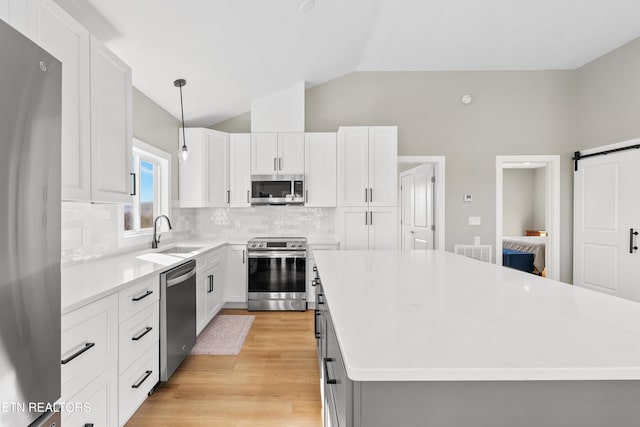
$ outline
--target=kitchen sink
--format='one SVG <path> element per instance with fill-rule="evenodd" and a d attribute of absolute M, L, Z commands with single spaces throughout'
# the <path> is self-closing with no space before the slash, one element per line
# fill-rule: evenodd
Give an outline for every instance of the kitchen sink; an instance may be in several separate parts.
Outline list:
<path fill-rule="evenodd" d="M 193 252 L 198 250 L 202 248 L 203 247 L 191 247 L 181 246 L 178 246 L 170 248 L 158 252 L 158 253 L 169 254 L 184 254 Z"/>

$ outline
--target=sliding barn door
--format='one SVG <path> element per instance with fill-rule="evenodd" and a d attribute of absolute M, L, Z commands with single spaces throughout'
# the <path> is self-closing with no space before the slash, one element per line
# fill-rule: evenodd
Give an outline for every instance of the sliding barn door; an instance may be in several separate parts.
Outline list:
<path fill-rule="evenodd" d="M 574 176 L 574 284 L 629 299 L 640 301 L 640 252 L 632 248 L 638 244 L 638 237 L 632 234 L 640 228 L 640 151 L 636 149 L 580 160 Z"/>

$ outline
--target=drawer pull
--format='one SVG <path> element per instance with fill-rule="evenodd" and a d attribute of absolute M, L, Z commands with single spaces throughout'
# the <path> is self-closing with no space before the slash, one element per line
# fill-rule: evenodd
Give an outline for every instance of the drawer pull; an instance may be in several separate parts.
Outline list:
<path fill-rule="evenodd" d="M 69 357 L 61 361 L 61 364 L 66 364 L 70 362 L 84 353 L 90 349 L 95 346 L 95 343 L 87 342 L 83 348 Z"/>
<path fill-rule="evenodd" d="M 152 327 L 146 327 L 145 330 L 140 333 L 139 334 L 139 335 L 132 337 L 133 342 L 134 341 L 137 341 L 141 339 L 153 329 Z"/>
<path fill-rule="evenodd" d="M 139 388 L 148 378 L 152 373 L 152 371 L 148 370 L 147 370 L 142 378 L 136 383 L 132 385 L 132 388 Z"/>
<path fill-rule="evenodd" d="M 132 298 L 132 301 L 136 302 L 141 300 L 152 294 L 154 292 L 151 290 L 147 290 L 143 295 L 136 297 Z"/>
<path fill-rule="evenodd" d="M 318 279 L 313 279 L 312 282 L 312 286 L 315 286 L 313 287 L 317 286 L 318 282 L 317 284 Z"/>
<path fill-rule="evenodd" d="M 318 316 L 322 316 L 322 313 L 318 310 L 316 308 L 315 313 L 314 321 L 315 337 L 317 339 L 321 339 L 322 337 L 321 333 L 322 332 L 318 331 Z"/>
<path fill-rule="evenodd" d="M 84 427 L 94 427 L 94 424 L 92 423 L 86 423 L 85 422 Z"/>
<path fill-rule="evenodd" d="M 327 385 L 328 384 L 337 384 L 337 380 L 335 379 L 330 379 L 328 375 L 328 365 L 327 367 L 328 362 L 332 362 L 333 360 L 333 358 L 324 358 L 324 371 Z"/>
<path fill-rule="evenodd" d="M 318 267 L 314 265 L 313 267 L 313 271 L 316 272 L 318 271 L 317 268 Z"/>

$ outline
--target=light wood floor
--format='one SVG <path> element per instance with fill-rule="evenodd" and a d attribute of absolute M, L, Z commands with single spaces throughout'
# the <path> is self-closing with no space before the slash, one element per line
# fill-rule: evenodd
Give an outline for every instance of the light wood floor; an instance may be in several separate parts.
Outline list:
<path fill-rule="evenodd" d="M 312 310 L 305 312 L 247 312 L 243 310 L 223 310 L 220 314 L 251 314 L 257 316 L 239 355 L 235 356 L 189 356 L 168 382 L 161 385 L 155 393 L 149 397 L 127 424 L 127 427 L 155 426 L 206 427 L 288 427 L 321 427 L 320 375 L 317 360 L 314 335 L 314 314 Z"/>

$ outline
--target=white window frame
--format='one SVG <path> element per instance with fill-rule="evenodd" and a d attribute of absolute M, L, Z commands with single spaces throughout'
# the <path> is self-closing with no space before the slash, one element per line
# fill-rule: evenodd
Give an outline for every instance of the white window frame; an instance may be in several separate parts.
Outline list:
<path fill-rule="evenodd" d="M 171 209 L 171 155 L 164 151 L 147 143 L 133 138 L 133 157 L 137 160 L 134 169 L 136 176 L 136 194 L 140 195 L 139 163 L 140 159 L 154 163 L 154 218 L 161 214 L 169 216 Z M 134 208 L 134 230 L 124 230 L 124 204 L 119 204 L 118 215 L 118 247 L 124 247 L 141 246 L 152 241 L 153 227 L 140 229 L 139 206 L 139 196 L 132 198 L 132 202 L 138 209 Z M 171 237 L 171 233 L 164 220 L 159 225 L 158 232 L 163 234 L 164 240 Z"/>

